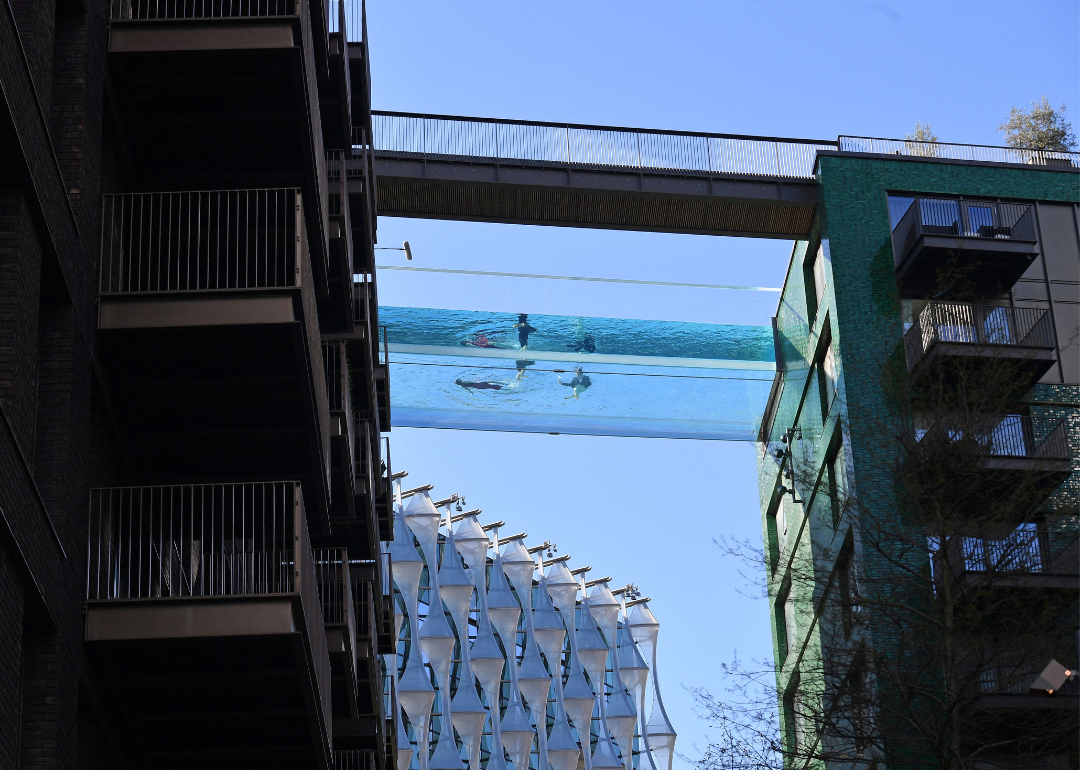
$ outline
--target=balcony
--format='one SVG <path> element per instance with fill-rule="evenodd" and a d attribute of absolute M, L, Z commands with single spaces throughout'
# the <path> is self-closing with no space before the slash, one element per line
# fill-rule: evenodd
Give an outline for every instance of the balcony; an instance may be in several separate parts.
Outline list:
<path fill-rule="evenodd" d="M 333 548 L 329 549 L 316 549 L 313 554 L 315 571 L 321 602 L 330 665 L 332 710 L 337 720 L 357 718 L 357 678 L 356 655 L 358 638 L 357 619 L 348 557 L 345 549 Z"/>
<path fill-rule="evenodd" d="M 892 232 L 892 242 L 898 283 L 902 295 L 914 297 L 939 296 L 994 296 L 1009 291 L 1038 255 L 1035 213 L 1033 205 L 982 201 L 930 198 L 915 198 Z"/>
<path fill-rule="evenodd" d="M 335 747 L 381 751 L 385 729 L 381 695 L 383 683 L 381 665 L 376 642 L 379 591 L 377 587 L 379 576 L 379 562 L 370 560 L 353 560 L 349 564 L 353 610 L 356 619 L 355 642 L 356 697 L 354 702 L 355 710 L 351 715 L 340 715 L 334 722 Z"/>
<path fill-rule="evenodd" d="M 1028 522 L 999 538 L 973 537 L 963 538 L 962 544 L 964 571 L 977 580 L 987 575 L 992 575 L 993 585 L 1005 587 L 1080 589 L 1080 571 L 1078 567 L 1076 541 L 1055 558 L 1051 558 L 1047 532 L 1033 522 Z"/>
<path fill-rule="evenodd" d="M 1003 415 L 967 415 L 954 414 L 941 416 L 928 430 L 917 430 L 918 446 L 929 450 L 925 455 L 909 458 L 916 461 L 937 457 L 969 456 L 974 464 L 968 483 L 978 481 L 965 503 L 975 509 L 1011 498 L 1019 505 L 1015 515 L 1022 517 L 1048 497 L 1070 475 L 1072 455 L 1068 440 L 1068 427 L 1066 421 L 1015 414 Z"/>
<path fill-rule="evenodd" d="M 301 193 L 295 189 L 254 190 L 113 195 L 105 197 L 99 286 L 99 343 L 109 398 L 129 435 L 133 459 L 143 476 L 157 482 L 296 479 L 302 482 L 314 531 L 327 532 L 331 432 L 316 310 L 303 221 Z"/>
<path fill-rule="evenodd" d="M 328 15 L 329 28 L 328 51 L 328 80 L 320 85 L 320 103 L 322 110 L 322 128 L 326 147 L 342 149 L 349 153 L 352 131 L 352 93 L 349 48 L 349 41 L 359 41 L 362 35 L 361 14 L 358 7 L 362 5 L 362 1 L 329 0 Z"/>
<path fill-rule="evenodd" d="M 357 515 L 355 500 L 358 491 L 355 467 L 355 451 L 356 441 L 346 349 L 346 342 L 339 340 L 322 342 L 322 353 L 330 419 L 331 518 L 353 520 Z"/>
<path fill-rule="evenodd" d="M 110 488 L 91 490 L 88 542 L 86 644 L 89 655 L 111 686 L 148 766 L 159 768 L 263 768 L 287 770 L 330 767 L 331 671 L 319 592 L 301 490 L 295 482 Z"/>
<path fill-rule="evenodd" d="M 323 329 L 347 337 L 353 336 L 357 327 L 354 318 L 353 253 L 353 234 L 344 156 L 343 151 L 331 150 L 326 153 L 328 232 L 329 238 L 328 269 L 328 300 L 321 309 L 320 318 Z"/>
<path fill-rule="evenodd" d="M 1001 307 L 954 303 L 930 302 L 922 309 L 905 335 L 905 348 L 907 364 L 916 394 L 933 384 L 945 384 L 953 391 L 961 384 L 970 387 L 982 380 L 995 389 L 1006 387 L 1018 398 L 1028 391 L 1056 361 L 1054 332 L 1050 316 L 1045 309 Z"/>
<path fill-rule="evenodd" d="M 321 296 L 326 292 L 325 171 L 318 82 L 328 80 L 326 0 L 109 0 L 106 7 L 109 31 L 108 63 L 128 145 L 147 186 L 160 189 L 191 189 L 249 185 L 302 187 L 309 241 L 315 254 L 314 275 Z"/>

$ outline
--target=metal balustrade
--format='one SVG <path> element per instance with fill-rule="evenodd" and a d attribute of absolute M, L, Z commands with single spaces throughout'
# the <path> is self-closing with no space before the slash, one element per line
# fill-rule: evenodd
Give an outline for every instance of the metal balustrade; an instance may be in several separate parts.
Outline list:
<path fill-rule="evenodd" d="M 475 161 L 484 160 L 518 163 L 658 171 L 708 175 L 725 174 L 812 179 L 817 149 L 837 150 L 835 142 L 599 126 L 373 111 L 374 146 L 378 154 Z"/>
<path fill-rule="evenodd" d="M 275 189 L 136 193 L 104 196 L 102 221 L 99 293 L 113 293 L 224 290 L 291 287 L 301 286 L 303 263 L 308 258 L 300 189 Z"/>
<path fill-rule="evenodd" d="M 963 550 L 966 569 L 970 571 L 1012 571 L 1030 573 L 1041 573 L 1047 571 L 1046 548 L 1045 536 L 1035 523 L 1027 523 L 1000 539 L 969 537 L 963 538 Z"/>
<path fill-rule="evenodd" d="M 930 302 L 918 315 L 911 327 L 905 334 L 906 357 L 909 368 L 914 368 L 937 343 L 954 343 L 1048 349 L 1055 349 L 1055 338 L 1050 316 L 1045 309 L 991 306 L 959 303 Z"/>
<path fill-rule="evenodd" d="M 1065 421 L 1047 418 L 1036 418 L 1026 415 L 1013 414 L 1009 415 L 944 415 L 928 430 L 916 432 L 920 441 L 947 441 L 951 442 L 970 441 L 975 443 L 980 453 L 990 457 L 1033 458 L 1052 460 L 1070 460 L 1072 456 L 1068 441 L 1067 425 Z"/>
<path fill-rule="evenodd" d="M 364 18 L 364 5 L 362 0 L 329 0 L 329 30 L 331 34 L 340 32 L 344 29 L 347 42 L 363 42 Z"/>
<path fill-rule="evenodd" d="M 334 753 L 334 770 L 375 770 L 375 754 L 373 750 L 336 750 Z"/>
<path fill-rule="evenodd" d="M 1009 163 L 1058 167 L 1080 167 L 1080 152 L 1024 149 L 1007 147 L 863 137 L 842 136 L 838 137 L 839 151 L 844 152 L 903 156 L 1000 163 Z"/>
<path fill-rule="evenodd" d="M 251 483 L 101 488 L 91 490 L 88 540 L 87 601 L 271 595 L 299 595 L 313 661 L 318 695 L 327 725 L 331 719 L 329 661 L 319 593 L 300 485 L 294 482 Z"/>
<path fill-rule="evenodd" d="M 295 17 L 298 13 L 298 0 L 110 0 L 107 11 L 109 21 L 140 20 L 213 19 L 238 18 Z"/>
<path fill-rule="evenodd" d="M 349 563 L 346 550 L 342 548 L 316 549 L 313 554 L 315 573 L 320 595 L 323 618 L 325 625 L 344 625 L 352 656 L 357 635 L 357 616 L 355 612 L 353 587 L 349 571 Z"/>
<path fill-rule="evenodd" d="M 915 198 L 912 204 L 893 230 L 893 239 L 897 262 L 902 260 L 921 236 L 936 236 L 1014 240 L 1034 243 L 1037 239 L 1034 209 L 1031 204 L 1003 203 L 989 201 L 931 198 Z"/>

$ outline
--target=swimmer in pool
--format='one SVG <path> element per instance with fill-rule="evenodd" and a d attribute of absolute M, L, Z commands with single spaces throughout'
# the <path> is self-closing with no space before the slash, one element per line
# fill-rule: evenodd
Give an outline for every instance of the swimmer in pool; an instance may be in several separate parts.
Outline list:
<path fill-rule="evenodd" d="M 467 389 L 488 390 L 501 390 L 503 386 L 501 384 L 484 381 L 467 381 L 460 379 L 455 380 L 455 384 Z"/>
<path fill-rule="evenodd" d="M 581 367 L 575 367 L 575 377 L 569 382 L 563 382 L 559 376 L 559 384 L 573 388 L 573 392 L 571 396 L 566 397 L 567 400 L 571 398 L 578 399 L 583 392 L 592 385 L 591 380 L 583 371 Z"/>
<path fill-rule="evenodd" d="M 459 343 L 463 346 L 470 346 L 482 348 L 492 348 L 497 347 L 488 337 L 484 332 L 477 332 L 472 340 L 463 340 Z"/>
<path fill-rule="evenodd" d="M 535 365 L 536 361 L 519 359 L 516 362 L 516 366 L 517 372 L 516 379 L 521 380 L 525 378 L 525 373 L 528 366 Z"/>
<path fill-rule="evenodd" d="M 596 353 L 596 348 L 595 339 L 591 333 L 586 333 L 583 340 L 576 341 L 572 344 L 568 344 L 566 347 L 576 352 Z"/>
<path fill-rule="evenodd" d="M 518 330 L 518 334 L 520 349 L 525 350 L 528 346 L 529 335 L 538 330 L 528 323 L 528 314 L 519 314 L 518 320 L 512 327 Z"/>

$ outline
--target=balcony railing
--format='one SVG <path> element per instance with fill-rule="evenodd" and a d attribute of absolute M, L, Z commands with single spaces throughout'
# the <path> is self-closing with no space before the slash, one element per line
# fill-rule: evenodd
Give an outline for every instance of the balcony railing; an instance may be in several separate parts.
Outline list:
<path fill-rule="evenodd" d="M 346 550 L 341 548 L 332 549 L 316 549 L 313 554 L 315 573 L 318 584 L 324 623 L 328 625 L 338 625 L 346 627 L 346 637 L 349 641 L 350 653 L 354 648 L 357 632 L 357 617 L 354 605 L 355 600 Z"/>
<path fill-rule="evenodd" d="M 1040 531 L 1036 523 L 1027 523 L 1000 539 L 969 537 L 963 538 L 963 548 L 965 568 L 969 571 L 1044 573 L 1047 569 L 1045 533 Z"/>
<path fill-rule="evenodd" d="M 988 306 L 968 304 L 931 302 L 919 314 L 911 328 L 905 334 L 906 357 L 909 368 L 914 368 L 937 343 L 957 343 L 979 345 L 997 345 L 1030 348 L 1054 349 L 1055 341 L 1050 316 L 1045 309 Z"/>
<path fill-rule="evenodd" d="M 945 236 L 970 238 L 1015 240 L 1034 243 L 1037 239 L 1033 206 L 1028 204 L 933 198 L 916 198 L 894 229 L 893 238 L 897 261 L 903 260 L 921 236 Z"/>
<path fill-rule="evenodd" d="M 979 415 L 975 416 L 945 415 L 928 430 L 917 430 L 917 437 L 922 441 L 974 442 L 980 454 L 991 457 L 1008 458 L 1025 458 L 1068 461 L 1072 457 L 1068 442 L 1067 423 L 1063 420 L 1030 417 L 1026 415 Z"/>
<path fill-rule="evenodd" d="M 844 152 L 908 156 L 939 159 L 1070 167 L 1080 167 L 1080 153 L 1068 151 L 1035 150 L 996 146 L 990 146 L 863 137 L 839 136 L 839 151 Z"/>
<path fill-rule="evenodd" d="M 470 160 L 482 159 L 516 163 L 660 171 L 707 175 L 728 174 L 811 179 L 818 149 L 837 150 L 835 142 L 526 121 L 421 114 L 373 112 L 374 147 L 379 154 Z"/>
<path fill-rule="evenodd" d="M 235 18 L 254 17 L 258 18 L 292 16 L 297 16 L 298 0 L 110 0 L 108 7 L 108 20 L 113 21 L 127 20 L 202 19 Z"/>
<path fill-rule="evenodd" d="M 308 256 L 300 190 L 293 188 L 214 191 L 168 192 L 104 195 L 99 293 L 197 291 L 300 287 Z"/>
<path fill-rule="evenodd" d="M 331 718 L 329 661 L 319 595 L 300 486 L 293 482 L 107 488 L 91 489 L 88 541 L 87 601 L 281 595 L 299 595 L 314 665 L 318 695 L 327 724 Z"/>
<path fill-rule="evenodd" d="M 362 0 L 329 0 L 329 19 L 330 23 L 329 30 L 331 34 L 341 32 L 344 28 L 347 42 L 363 42 L 364 18 L 364 5 Z"/>
<path fill-rule="evenodd" d="M 334 753 L 334 770 L 375 770 L 375 754 L 373 750 L 336 750 Z"/>

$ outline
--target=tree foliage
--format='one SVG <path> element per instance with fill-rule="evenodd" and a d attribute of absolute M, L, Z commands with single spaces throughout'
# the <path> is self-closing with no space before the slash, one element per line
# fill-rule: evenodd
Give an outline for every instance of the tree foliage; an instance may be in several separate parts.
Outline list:
<path fill-rule="evenodd" d="M 1055 109 L 1044 94 L 1040 100 L 1032 102 L 1030 110 L 1023 110 L 1014 106 L 1010 112 L 1009 119 L 997 128 L 1005 135 L 1006 144 L 1010 147 L 1021 149 L 1059 151 L 1068 151 L 1076 149 L 1077 141 L 1071 125 L 1065 118 L 1066 106 Z"/>

